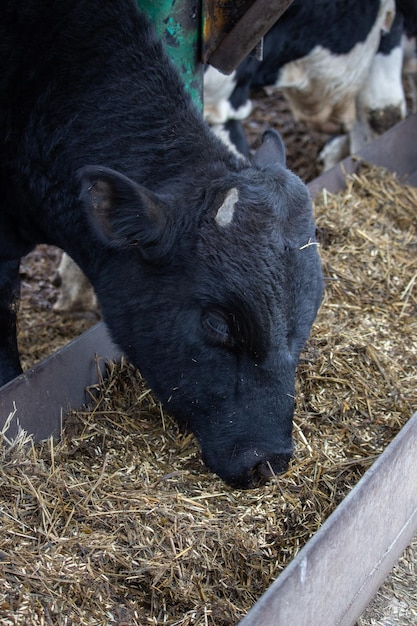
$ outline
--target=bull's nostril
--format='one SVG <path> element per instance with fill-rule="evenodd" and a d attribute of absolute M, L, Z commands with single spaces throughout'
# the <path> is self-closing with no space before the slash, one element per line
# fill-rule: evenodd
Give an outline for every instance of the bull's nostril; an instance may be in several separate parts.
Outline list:
<path fill-rule="evenodd" d="M 277 474 L 280 474 L 286 471 L 288 468 L 290 457 L 286 455 L 277 455 L 269 459 L 265 459 L 254 467 L 254 472 L 258 479 L 265 480 L 269 479 Z"/>
<path fill-rule="evenodd" d="M 223 478 L 230 486 L 241 489 L 249 489 L 259 487 L 267 481 L 276 476 L 286 471 L 292 456 L 292 450 L 290 445 L 285 452 L 278 453 L 264 452 L 255 447 L 242 453 L 239 457 L 231 460 L 239 461 L 229 465 L 227 473 L 223 472 L 218 472 L 221 478 Z M 208 466 L 208 461 L 206 457 L 204 459 Z"/>

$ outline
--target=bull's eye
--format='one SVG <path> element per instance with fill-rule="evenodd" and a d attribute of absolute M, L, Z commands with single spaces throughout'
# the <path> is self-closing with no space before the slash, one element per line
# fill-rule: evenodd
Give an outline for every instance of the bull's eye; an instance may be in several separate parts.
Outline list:
<path fill-rule="evenodd" d="M 232 348 L 234 347 L 235 343 L 232 333 L 230 324 L 226 313 L 225 313 L 216 309 L 214 310 L 209 310 L 204 312 L 202 316 L 202 325 L 209 339 L 216 344 Z"/>

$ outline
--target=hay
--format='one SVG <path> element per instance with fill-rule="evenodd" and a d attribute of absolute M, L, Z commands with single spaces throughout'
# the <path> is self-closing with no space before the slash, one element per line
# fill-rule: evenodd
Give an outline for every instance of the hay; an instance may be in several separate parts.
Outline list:
<path fill-rule="evenodd" d="M 356 483 L 416 409 L 414 386 L 417 372 L 416 218 L 417 190 L 401 186 L 395 176 L 376 168 L 365 168 L 349 180 L 347 192 L 333 196 L 326 194 L 315 203 L 326 283 L 325 299 L 300 363 L 294 432 L 296 451 L 289 471 L 264 487 L 246 492 L 231 489 L 204 468 L 193 436 L 180 432 L 129 363 L 109 364 L 108 377 L 91 390 L 91 408 L 67 415 L 62 441 L 49 440 L 35 446 L 29 437 L 1 450 L 0 485 L 1 546 L 0 559 L 0 622 L 5 625 L 117 625 L 226 626 L 237 623 Z"/>

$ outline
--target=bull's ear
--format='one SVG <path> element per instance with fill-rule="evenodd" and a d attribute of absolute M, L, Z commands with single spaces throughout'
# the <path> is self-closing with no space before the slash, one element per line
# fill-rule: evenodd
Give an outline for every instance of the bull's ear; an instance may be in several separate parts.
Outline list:
<path fill-rule="evenodd" d="M 284 143 L 280 134 L 275 129 L 270 129 L 265 131 L 262 138 L 262 143 L 255 153 L 254 158 L 254 163 L 263 168 L 273 167 L 276 165 L 285 166 L 286 162 L 286 151 Z"/>
<path fill-rule="evenodd" d="M 112 247 L 124 248 L 134 246 L 140 249 L 145 259 L 150 260 L 162 260 L 171 248 L 169 222 L 169 208 L 158 195 L 139 185 L 127 177 L 111 169 L 99 166 L 86 166 L 78 171 L 81 187 L 80 197 L 86 208 L 90 222 L 99 237 Z"/>

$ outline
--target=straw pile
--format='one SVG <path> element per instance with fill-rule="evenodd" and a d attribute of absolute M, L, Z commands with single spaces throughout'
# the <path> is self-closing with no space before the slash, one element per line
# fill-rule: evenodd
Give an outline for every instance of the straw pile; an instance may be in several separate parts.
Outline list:
<path fill-rule="evenodd" d="M 108 377 L 91 390 L 91 406 L 87 410 L 67 414 L 62 441 L 36 444 L 24 437 L 1 450 L 0 483 L 1 550 L 0 555 L 0 622 L 5 625 L 115 625 L 228 626 L 237 623 L 356 483 L 416 409 L 415 398 L 417 339 L 416 234 L 417 190 L 401 186 L 394 176 L 377 168 L 362 167 L 361 173 L 350 178 L 347 191 L 336 196 L 325 195 L 315 203 L 327 289 L 325 299 L 299 366 L 297 404 L 294 432 L 296 451 L 289 471 L 264 487 L 244 492 L 231 489 L 204 469 L 193 437 L 179 431 L 129 363 L 109 364 Z"/>

